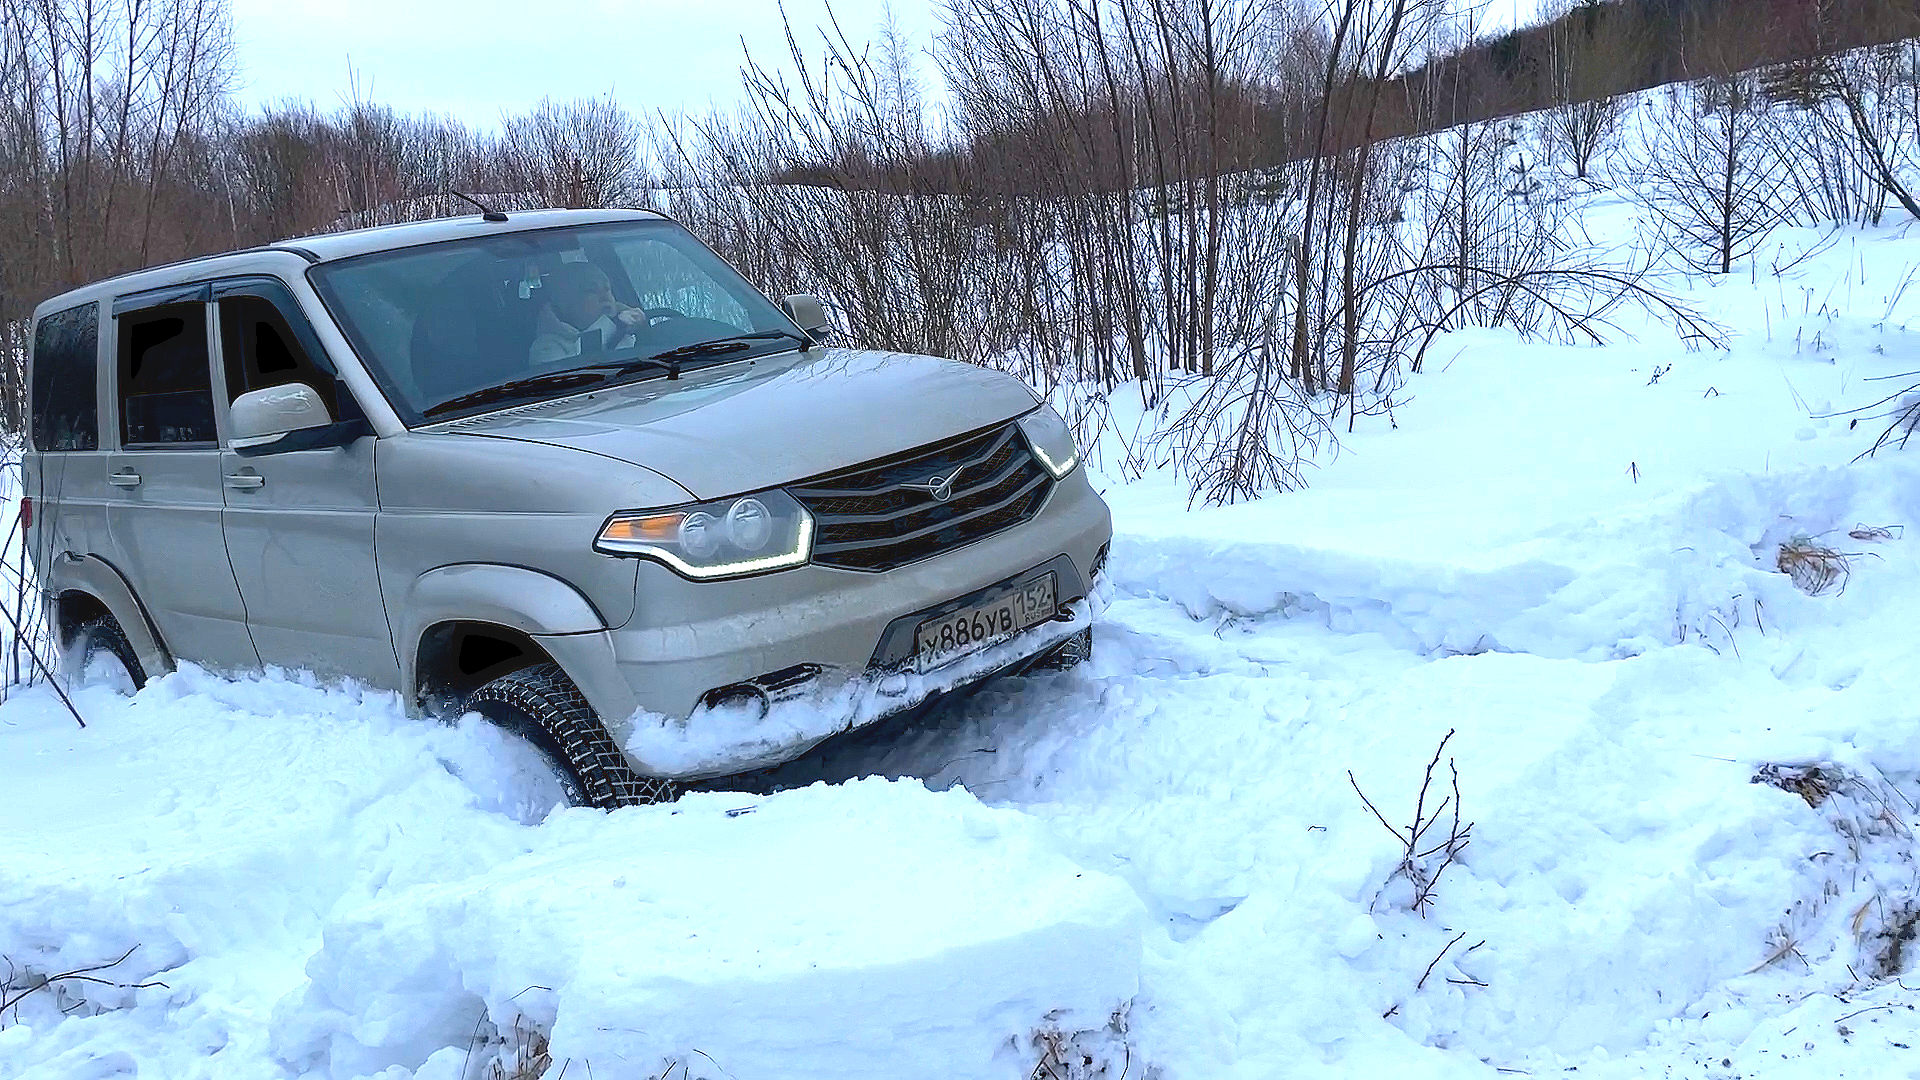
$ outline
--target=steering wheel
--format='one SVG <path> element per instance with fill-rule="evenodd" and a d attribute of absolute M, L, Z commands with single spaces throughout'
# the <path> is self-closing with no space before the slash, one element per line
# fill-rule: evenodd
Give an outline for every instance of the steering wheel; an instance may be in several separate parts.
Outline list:
<path fill-rule="evenodd" d="M 655 320 L 678 318 L 686 318 L 684 314 L 675 309 L 668 307 L 641 308 L 648 317 L 650 323 Z"/>

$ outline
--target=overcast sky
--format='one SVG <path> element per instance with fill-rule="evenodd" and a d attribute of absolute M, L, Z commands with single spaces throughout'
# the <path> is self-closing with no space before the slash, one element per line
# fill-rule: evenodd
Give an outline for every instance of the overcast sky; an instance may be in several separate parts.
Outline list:
<path fill-rule="evenodd" d="M 345 98 L 349 87 L 349 65 L 365 96 L 405 111 L 450 113 L 476 126 L 497 127 L 501 111 L 525 109 L 546 95 L 561 100 L 612 92 L 630 110 L 704 111 L 710 102 L 729 106 L 739 101 L 743 38 L 761 62 L 783 61 L 788 53 L 774 0 L 544 0 L 512 3 L 490 0 L 231 0 L 241 71 L 240 98 L 248 107 L 290 96 L 331 108 Z M 834 0 L 833 10 L 855 42 L 868 40 L 882 20 L 883 0 Z M 929 45 L 935 16 L 928 0 L 895 0 L 895 18 L 920 49 Z M 816 25 L 826 21 L 824 0 L 788 0 L 787 9 L 811 55 L 818 56 Z"/>
<path fill-rule="evenodd" d="M 249 107 L 290 96 L 331 108 L 347 97 L 350 66 L 364 96 L 408 112 L 448 113 L 476 127 L 496 128 L 503 110 L 524 110 L 546 95 L 560 100 L 613 93 L 630 111 L 705 111 L 709 104 L 729 106 L 739 102 L 743 36 L 757 61 L 785 66 L 787 52 L 778 5 L 770 0 L 396 0 L 231 0 L 241 71 L 241 101 Z M 895 20 L 917 49 L 927 49 L 938 23 L 933 0 L 892 0 Z M 882 20 L 887 0 L 834 0 L 833 11 L 855 42 L 870 40 Z M 788 0 L 787 10 L 809 55 L 819 61 L 817 26 L 825 22 L 826 0 Z M 1515 11 L 1534 12 L 1539 0 L 1487 0 L 1489 20 L 1506 23 Z"/>

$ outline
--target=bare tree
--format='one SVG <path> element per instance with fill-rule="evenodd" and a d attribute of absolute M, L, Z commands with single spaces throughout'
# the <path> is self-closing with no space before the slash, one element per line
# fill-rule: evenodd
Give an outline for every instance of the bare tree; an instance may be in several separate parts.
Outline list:
<path fill-rule="evenodd" d="M 1833 117 L 1822 114 L 1834 107 L 1831 102 L 1816 100 L 1805 101 L 1789 98 L 1777 112 L 1774 133 L 1777 145 L 1774 151 L 1786 165 L 1789 189 L 1788 198 L 1796 219 L 1806 225 L 1859 223 L 1876 225 L 1884 214 L 1886 192 L 1869 168 L 1865 168 L 1844 139 L 1834 138 Z"/>
<path fill-rule="evenodd" d="M 1742 74 L 1671 87 L 1655 109 L 1650 138 L 1638 172 L 1639 192 L 1680 260 L 1695 270 L 1727 274 L 1738 260 L 1749 257 L 1792 212 L 1787 169 L 1779 154 L 1769 104 L 1753 76 Z"/>
<path fill-rule="evenodd" d="M 1813 113 L 1823 121 L 1832 144 L 1846 151 L 1853 163 L 1914 218 L 1920 219 L 1920 41 L 1911 41 L 1822 58 L 1816 66 L 1816 89 L 1827 101 Z"/>
<path fill-rule="evenodd" d="M 636 177 L 640 130 L 631 116 L 610 96 L 562 103 L 544 99 L 529 113 L 505 118 L 505 143 L 518 190 L 534 193 L 542 206 L 593 208 L 631 204 L 637 197 Z"/>
<path fill-rule="evenodd" d="M 7 356 L 0 370 L 6 400 L 0 419 L 17 432 L 23 404 L 25 321 L 37 301 L 65 286 L 232 240 L 232 219 L 216 210 L 221 201 L 212 135 L 223 112 L 231 78 L 229 19 L 220 0 L 21 0 L 0 7 L 0 201 L 9 225 L 0 242 L 0 339 Z"/>
<path fill-rule="evenodd" d="M 1581 179 L 1587 179 L 1592 165 L 1603 149 L 1616 138 L 1627 109 L 1626 99 L 1610 92 L 1633 49 L 1620 18 L 1608 18 L 1603 0 L 1549 0 L 1540 7 L 1541 20 L 1547 24 L 1545 60 L 1540 69 L 1548 108 L 1540 114 L 1541 141 Z"/>
<path fill-rule="evenodd" d="M 401 114 L 354 91 L 333 110 L 286 102 L 240 117 L 227 94 L 226 20 L 221 0 L 23 0 L 0 9 L 0 210 L 0 377 L 12 392 L 0 421 L 18 427 L 26 311 L 60 286 L 148 261 L 294 235 L 462 212 L 453 193 L 482 194 L 503 208 L 651 203 L 673 212 L 767 290 L 818 292 L 850 342 L 1002 366 L 1050 394 L 1091 437 L 1123 383 L 1136 388 L 1156 430 L 1131 444 L 1122 468 L 1172 461 L 1201 501 L 1228 502 L 1303 483 L 1307 461 L 1333 443 L 1334 420 L 1385 408 L 1435 332 L 1470 321 L 1563 338 L 1593 337 L 1611 307 L 1633 301 L 1660 308 L 1631 265 L 1602 267 L 1561 243 L 1555 202 L 1540 195 L 1538 162 L 1493 115 L 1512 104 L 1510 77 L 1487 66 L 1472 87 L 1411 79 L 1449 0 L 944 0 L 946 21 L 934 50 L 952 107 L 936 115 L 916 79 L 908 40 L 889 24 L 868 47 L 831 22 L 808 49 L 789 26 L 790 79 L 748 58 L 739 112 L 649 123 L 643 177 L 639 125 L 611 98 L 540 104 L 486 135 L 445 117 Z M 1410 142 L 1397 136 L 1450 109 L 1468 122 L 1438 138 Z M 1474 47 L 1472 26 L 1447 47 Z M 1599 135 L 1568 153 L 1597 154 Z"/>

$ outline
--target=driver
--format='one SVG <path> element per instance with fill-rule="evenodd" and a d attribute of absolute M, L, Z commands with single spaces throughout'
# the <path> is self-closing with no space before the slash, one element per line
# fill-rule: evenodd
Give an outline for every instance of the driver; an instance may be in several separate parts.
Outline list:
<path fill-rule="evenodd" d="M 607 274 L 588 262 L 563 262 L 548 279 L 552 295 L 536 316 L 536 336 L 529 349 L 532 364 L 548 364 L 578 355 L 582 351 L 581 336 L 588 331 L 599 331 L 604 348 L 617 348 L 633 344 L 635 328 L 648 325 L 648 317 L 642 309 L 622 306 L 614 297 Z"/>

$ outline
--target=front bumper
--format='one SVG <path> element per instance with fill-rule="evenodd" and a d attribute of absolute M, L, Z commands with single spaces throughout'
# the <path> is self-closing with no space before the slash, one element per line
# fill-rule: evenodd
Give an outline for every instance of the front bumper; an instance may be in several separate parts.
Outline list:
<path fill-rule="evenodd" d="M 990 675 L 1046 651 L 1091 622 L 1089 602 L 1095 559 L 1111 538 L 1111 515 L 1080 469 L 1059 482 L 1037 516 L 1011 529 L 893 571 L 864 573 L 812 566 L 736 580 L 694 583 L 653 562 L 639 563 L 638 603 L 628 624 L 614 630 L 539 639 L 585 694 L 638 769 L 649 774 L 679 778 L 721 775 L 778 763 L 799 755 L 825 737 L 912 707 L 929 696 Z M 1036 626 L 998 645 L 922 675 L 901 670 L 919 619 L 1045 569 L 1056 571 L 1059 599 L 1072 618 Z M 799 668 L 811 674 L 796 694 L 766 710 L 702 707 L 709 691 Z"/>

